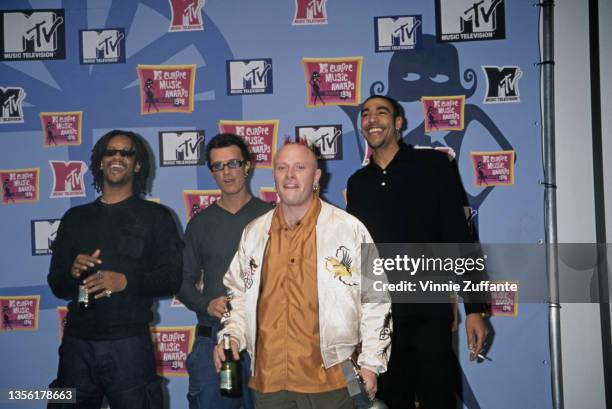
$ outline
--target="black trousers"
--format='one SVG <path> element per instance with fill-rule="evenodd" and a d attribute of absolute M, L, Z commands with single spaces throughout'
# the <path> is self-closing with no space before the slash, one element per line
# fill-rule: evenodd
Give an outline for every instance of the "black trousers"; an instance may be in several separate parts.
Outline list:
<path fill-rule="evenodd" d="M 456 409 L 456 396 L 460 383 L 460 370 L 452 346 L 451 322 L 447 319 L 442 318 L 416 317 L 395 317 L 391 353 L 388 371 L 380 376 L 378 396 L 392 409 L 413 409 L 417 400 L 420 404 L 420 409 Z"/>

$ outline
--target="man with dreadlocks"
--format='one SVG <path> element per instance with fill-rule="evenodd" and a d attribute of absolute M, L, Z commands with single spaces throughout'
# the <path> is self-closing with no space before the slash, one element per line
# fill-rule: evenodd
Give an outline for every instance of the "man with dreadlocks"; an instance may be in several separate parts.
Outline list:
<path fill-rule="evenodd" d="M 146 146 L 141 136 L 129 131 L 115 130 L 104 135 L 94 146 L 91 157 L 91 168 L 96 190 L 102 193 L 94 202 L 69 209 L 63 217 L 54 243 L 48 282 L 53 292 L 57 297 L 71 300 L 59 356 L 58 376 L 51 387 L 76 388 L 76 408 L 99 408 L 105 395 L 112 408 L 163 408 L 161 381 L 156 373 L 149 325 L 153 318 L 151 309 L 153 297 L 168 296 L 178 291 L 181 283 L 182 261 L 182 244 L 173 218 L 168 210 L 160 205 L 143 199 L 146 190 L 150 167 Z M 94 308 L 80 309 L 77 297 L 81 285 L 94 300 Z"/>

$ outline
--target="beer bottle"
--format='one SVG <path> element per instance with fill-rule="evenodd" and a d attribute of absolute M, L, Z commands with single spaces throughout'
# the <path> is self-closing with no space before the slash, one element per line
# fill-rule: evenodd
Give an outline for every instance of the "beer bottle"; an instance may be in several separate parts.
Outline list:
<path fill-rule="evenodd" d="M 82 283 L 83 280 L 88 277 L 94 273 L 94 269 L 89 267 L 81 276 L 81 282 L 78 288 L 78 302 L 80 310 L 90 310 L 94 308 L 94 294 L 90 294 Z"/>
<path fill-rule="evenodd" d="M 220 389 L 221 395 L 229 397 L 235 397 L 239 395 L 238 378 L 238 362 L 234 360 L 231 345 L 231 338 L 229 334 L 225 334 L 223 337 L 223 345 L 225 356 L 225 360 L 222 364 L 220 374 Z"/>

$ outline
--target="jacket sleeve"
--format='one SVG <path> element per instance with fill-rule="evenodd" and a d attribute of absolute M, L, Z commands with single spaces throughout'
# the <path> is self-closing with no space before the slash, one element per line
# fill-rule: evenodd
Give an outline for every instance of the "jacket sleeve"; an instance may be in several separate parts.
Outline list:
<path fill-rule="evenodd" d="M 151 259 L 147 264 L 148 268 L 141 269 L 126 274 L 127 284 L 125 291 L 132 294 L 155 297 L 171 296 L 180 290 L 182 275 L 182 250 L 183 244 L 178 234 L 177 227 L 169 211 L 165 207 L 158 217 L 154 221 L 152 249 L 148 255 Z"/>
<path fill-rule="evenodd" d="M 391 299 L 387 291 L 374 291 L 373 281 L 380 281 L 387 282 L 385 274 L 373 276 L 369 268 L 364 271 L 360 269 L 365 265 L 372 265 L 372 261 L 378 257 L 378 252 L 370 236 L 365 227 L 361 226 L 360 237 L 362 243 L 368 243 L 362 249 L 359 262 L 357 266 L 360 270 L 362 287 L 361 288 L 361 311 L 360 334 L 362 349 L 358 359 L 358 364 L 378 374 L 386 372 L 391 349 L 391 339 L 393 324 L 391 314 Z"/>
<path fill-rule="evenodd" d="M 467 222 L 463 206 L 467 205 L 467 201 L 457 166 L 455 161 L 451 162 L 443 158 L 440 161 L 438 181 L 440 181 L 439 187 L 440 201 L 440 214 L 442 218 L 443 240 L 446 243 L 457 243 L 461 252 L 474 249 L 476 239 L 470 230 Z M 466 314 L 475 313 L 482 313 L 488 310 L 486 303 L 472 301 L 476 298 L 481 300 L 486 297 L 482 294 L 477 295 L 463 292 L 458 293 L 463 299 Z M 475 281 L 485 280 L 486 276 L 485 272 L 479 273 L 472 272 L 470 277 L 465 277 Z M 461 243 L 470 243 L 462 248 Z"/>
<path fill-rule="evenodd" d="M 248 227 L 243 233 L 237 250 L 224 277 L 223 282 L 228 291 L 232 295 L 230 311 L 224 315 L 221 321 L 223 328 L 218 334 L 218 339 L 220 343 L 224 334 L 228 334 L 238 342 L 240 351 L 246 348 L 246 291 L 245 282 L 242 277 L 242 271 L 246 272 L 248 267 L 244 249 Z"/>
<path fill-rule="evenodd" d="M 197 313 L 206 313 L 208 302 L 210 297 L 206 297 L 197 290 L 196 285 L 201 276 L 201 263 L 198 254 L 198 248 L 197 231 L 194 224 L 189 223 L 184 237 L 185 246 L 183 250 L 183 267 L 182 284 L 180 290 L 177 295 L 180 301 L 189 309 Z"/>
<path fill-rule="evenodd" d="M 60 223 L 56 237 L 51 247 L 53 253 L 52 254 L 49 272 L 47 278 L 48 283 L 54 295 L 59 298 L 66 299 L 70 299 L 76 292 L 79 284 L 79 280 L 73 278 L 70 272 L 72 265 L 77 254 L 72 243 L 73 238 L 69 227 L 70 223 L 70 217 L 67 212 Z"/>

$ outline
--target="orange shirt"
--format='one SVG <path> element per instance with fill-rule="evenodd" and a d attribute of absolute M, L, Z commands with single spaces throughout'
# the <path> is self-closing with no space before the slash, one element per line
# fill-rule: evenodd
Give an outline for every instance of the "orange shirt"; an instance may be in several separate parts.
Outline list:
<path fill-rule="evenodd" d="M 258 391 L 266 393 L 284 390 L 303 393 L 320 393 L 339 389 L 346 386 L 341 368 L 337 365 L 326 370 L 323 365 L 320 348 L 318 305 L 316 244 L 316 223 L 321 207 L 320 200 L 316 196 L 305 216 L 294 227 L 289 228 L 285 222 L 280 205 L 276 209 L 271 223 L 269 240 L 265 253 L 257 317 L 258 323 L 255 370 L 248 386 Z"/>

